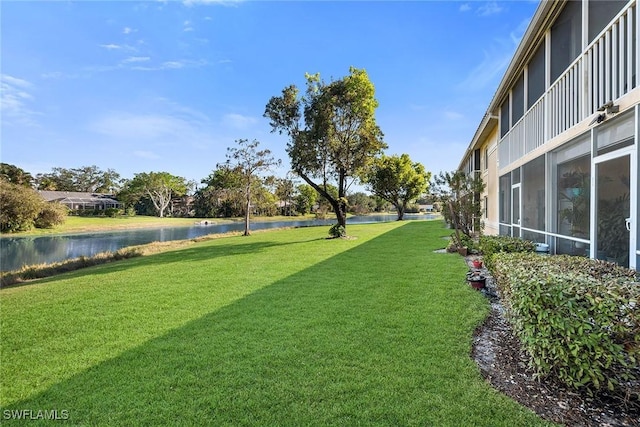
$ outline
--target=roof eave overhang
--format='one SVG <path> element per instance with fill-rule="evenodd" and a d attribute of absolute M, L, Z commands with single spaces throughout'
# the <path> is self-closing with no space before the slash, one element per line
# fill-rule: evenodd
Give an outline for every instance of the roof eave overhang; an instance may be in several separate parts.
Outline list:
<path fill-rule="evenodd" d="M 524 66 L 525 62 L 537 47 L 540 40 L 564 5 L 567 0 L 542 0 L 539 5 L 511 61 L 508 66 L 483 118 L 460 163 L 458 169 L 462 170 L 468 158 L 479 145 L 483 143 L 490 133 L 498 124 L 499 108 Z"/>

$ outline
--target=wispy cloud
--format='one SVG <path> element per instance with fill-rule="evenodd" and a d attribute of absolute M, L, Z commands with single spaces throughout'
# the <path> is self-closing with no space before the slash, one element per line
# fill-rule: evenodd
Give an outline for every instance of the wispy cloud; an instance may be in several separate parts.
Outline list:
<path fill-rule="evenodd" d="M 189 123 L 182 119 L 173 117 L 168 114 L 138 114 L 127 112 L 116 112 L 104 116 L 91 123 L 89 127 L 92 131 L 115 138 L 123 140 L 130 140 L 135 139 L 142 142 L 157 141 L 169 141 L 184 134 L 186 130 L 190 127 Z"/>
<path fill-rule="evenodd" d="M 490 85 L 494 85 L 495 81 L 506 69 L 511 59 L 513 52 L 513 48 L 501 51 L 495 48 L 483 51 L 483 58 L 482 62 L 472 69 L 467 76 L 458 86 L 459 89 L 466 90 L 479 90 L 485 88 Z"/>
<path fill-rule="evenodd" d="M 123 110 L 106 112 L 90 121 L 86 127 L 90 131 L 100 135 L 108 140 L 125 144 L 133 150 L 138 152 L 139 157 L 150 158 L 148 153 L 158 154 L 166 148 L 171 147 L 172 151 L 179 147 L 184 150 L 194 146 L 202 147 L 211 144 L 214 131 L 214 126 L 206 115 L 198 111 L 163 98 L 155 98 L 148 103 L 146 107 L 139 107 L 145 111 Z"/>
<path fill-rule="evenodd" d="M 527 29 L 529 24 L 529 20 L 525 19 L 525 20 L 521 21 L 519 25 L 515 28 L 515 30 L 510 33 L 510 37 L 512 41 L 516 46 L 519 44 Z"/>
<path fill-rule="evenodd" d="M 240 130 L 245 130 L 249 128 L 258 122 L 257 118 L 234 113 L 230 113 L 223 116 L 223 124 L 229 127 Z"/>
<path fill-rule="evenodd" d="M 143 150 L 136 150 L 134 151 L 133 152 L 133 156 L 141 158 L 151 160 L 159 159 L 161 157 L 155 153 L 151 151 Z"/>
<path fill-rule="evenodd" d="M 498 5 L 496 1 L 491 1 L 479 6 L 478 10 L 478 14 L 481 16 L 487 16 L 497 14 L 499 13 L 504 9 Z"/>
<path fill-rule="evenodd" d="M 108 50 L 114 50 L 121 49 L 122 47 L 122 46 L 114 44 L 102 44 L 99 46 Z"/>
<path fill-rule="evenodd" d="M 189 32 L 194 31 L 194 29 L 191 22 L 187 20 L 188 21 L 184 21 L 183 26 L 183 31 L 185 32 Z"/>
<path fill-rule="evenodd" d="M 486 48 L 483 52 L 483 60 L 469 72 L 467 76 L 456 88 L 463 90 L 477 90 L 485 88 L 490 85 L 496 85 L 496 80 L 500 78 L 505 71 L 510 62 L 516 48 L 520 42 L 525 31 L 528 25 L 528 20 L 522 20 L 514 29 L 510 34 L 508 38 L 497 39 Z"/>
<path fill-rule="evenodd" d="M 127 58 L 121 62 L 126 63 L 133 63 L 146 62 L 150 60 L 152 58 L 148 57 L 142 57 L 135 56 Z"/>
<path fill-rule="evenodd" d="M 163 63 L 161 67 L 164 69 L 177 69 L 184 68 L 186 63 L 183 61 L 167 61 Z"/>
<path fill-rule="evenodd" d="M 457 121 L 462 119 L 466 116 L 458 112 L 454 111 L 445 111 L 444 110 L 443 115 L 446 120 L 453 121 Z"/>
<path fill-rule="evenodd" d="M 183 4 L 187 6 L 200 5 L 218 5 L 222 6 L 233 7 L 237 6 L 245 0 L 183 0 Z"/>
<path fill-rule="evenodd" d="M 125 34 L 129 34 L 137 32 L 137 29 L 135 29 L 128 27 L 124 27 L 122 33 Z"/>
<path fill-rule="evenodd" d="M 109 44 L 100 44 L 99 46 L 102 48 L 109 50 L 122 50 L 135 51 L 136 49 L 135 47 L 127 45 L 122 45 L 111 43 Z"/>
<path fill-rule="evenodd" d="M 71 73 L 56 71 L 52 72 L 49 72 L 43 73 L 39 76 L 44 79 L 76 79 L 84 77 L 86 77 L 86 75 L 77 73 Z"/>
<path fill-rule="evenodd" d="M 177 70 L 189 67 L 189 68 L 194 67 L 202 66 L 206 62 L 200 61 L 177 60 L 179 61 L 166 61 L 160 64 L 156 65 L 146 65 L 144 66 L 140 65 L 131 67 L 132 70 L 143 71 L 149 71 L 172 70 Z"/>
<path fill-rule="evenodd" d="M 462 12 L 466 12 L 471 10 L 471 6 L 467 3 L 463 3 L 459 8 L 459 11 Z"/>
<path fill-rule="evenodd" d="M 30 92 L 34 89 L 33 84 L 25 80 L 1 73 L 0 78 L 0 110 L 2 113 L 4 124 L 16 124 L 30 126 L 38 126 L 35 117 L 40 114 L 33 110 L 30 105 L 34 99 Z"/>

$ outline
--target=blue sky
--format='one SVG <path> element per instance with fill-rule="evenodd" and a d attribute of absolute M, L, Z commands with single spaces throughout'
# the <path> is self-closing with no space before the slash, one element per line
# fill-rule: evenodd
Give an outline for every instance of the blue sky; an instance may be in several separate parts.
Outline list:
<path fill-rule="evenodd" d="M 198 182 L 225 160 L 226 149 L 238 138 L 256 139 L 284 162 L 277 174 L 284 176 L 288 169 L 285 136 L 271 133 L 267 119 L 262 116 L 267 101 L 291 83 L 304 89 L 304 74 L 319 72 L 325 80 L 347 76 L 350 66 L 367 69 L 380 105 L 375 115 L 389 146 L 387 154 L 407 153 L 433 173 L 456 169 L 539 2 L 535 1 L 280 1 L 183 1 L 4 1 L 0 2 L 1 94 L 1 161 L 18 166 L 33 174 L 50 172 L 52 167 L 72 168 L 93 165 L 105 170 L 111 167 L 127 179 L 140 172 L 165 171 Z"/>

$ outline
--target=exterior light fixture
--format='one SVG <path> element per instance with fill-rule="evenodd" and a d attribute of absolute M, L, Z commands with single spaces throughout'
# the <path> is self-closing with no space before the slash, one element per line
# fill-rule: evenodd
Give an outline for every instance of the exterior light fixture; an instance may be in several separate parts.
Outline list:
<path fill-rule="evenodd" d="M 590 123 L 589 126 L 600 123 L 606 120 L 607 116 L 611 114 L 615 114 L 619 112 L 619 105 L 614 105 L 613 101 L 609 101 L 598 108 L 597 111 L 600 112 Z"/>
<path fill-rule="evenodd" d="M 594 124 L 603 122 L 606 118 L 606 114 L 604 113 L 600 113 L 602 114 L 598 114 L 590 123 L 589 126 L 593 125 Z"/>
<path fill-rule="evenodd" d="M 597 111 L 603 112 L 603 111 L 607 114 L 614 114 L 619 112 L 619 105 L 615 105 L 614 106 L 613 101 L 610 101 L 600 106 Z"/>

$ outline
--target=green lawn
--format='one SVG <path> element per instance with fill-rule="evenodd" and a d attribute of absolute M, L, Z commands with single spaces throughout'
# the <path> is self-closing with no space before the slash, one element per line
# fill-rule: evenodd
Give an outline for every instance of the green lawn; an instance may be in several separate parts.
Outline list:
<path fill-rule="evenodd" d="M 545 424 L 531 412 L 493 390 L 482 378 L 470 354 L 473 330 L 488 313 L 488 302 L 464 282 L 466 267 L 458 255 L 433 253 L 444 245 L 448 233 L 439 221 L 408 221 L 347 227 L 354 240 L 326 240 L 327 227 L 294 229 L 202 242 L 181 250 L 107 264 L 28 285 L 0 290 L 1 316 L 0 417 L 12 410 L 66 410 L 73 425 L 198 425 L 319 426 L 336 425 L 528 426 Z"/>

